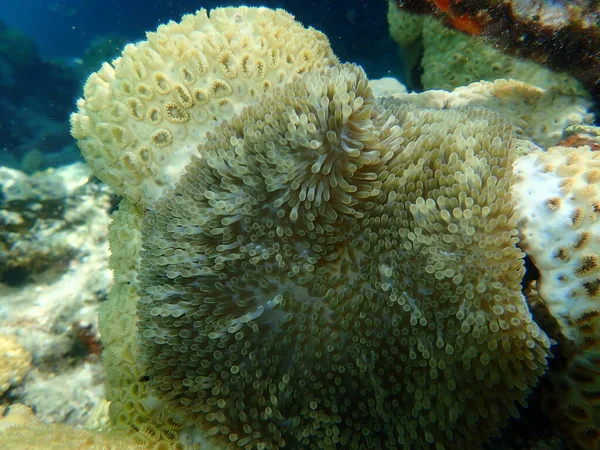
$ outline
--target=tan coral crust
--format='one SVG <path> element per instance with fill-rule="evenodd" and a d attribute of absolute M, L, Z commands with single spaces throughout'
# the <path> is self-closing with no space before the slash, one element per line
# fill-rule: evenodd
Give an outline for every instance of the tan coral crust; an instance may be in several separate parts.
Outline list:
<path fill-rule="evenodd" d="M 0 406 L 0 440 L 3 450 L 180 450 L 182 447 L 166 441 L 149 440 L 144 437 L 129 432 L 106 430 L 95 431 L 80 429 L 64 424 L 43 424 L 36 418 L 31 409 L 22 405 L 13 405 L 7 408 Z"/>
<path fill-rule="evenodd" d="M 485 107 L 497 112 L 514 125 L 518 136 L 523 139 L 533 140 L 537 145 L 547 148 L 554 145 L 562 139 L 564 129 L 571 125 L 593 122 L 593 114 L 589 112 L 590 102 L 582 98 L 562 95 L 550 89 L 543 89 L 521 81 L 500 79 L 492 82 L 487 81 L 475 82 L 463 87 L 459 87 L 450 92 L 439 90 L 431 90 L 420 93 L 400 94 L 393 97 L 413 103 L 428 107 L 439 109 L 454 108 L 462 106 L 478 106 Z"/>
<path fill-rule="evenodd" d="M 181 446 L 165 441 L 158 441 L 154 439 L 148 439 L 144 436 L 124 431 L 79 429 L 69 425 L 61 424 L 44 424 L 36 417 L 31 408 L 20 404 L 14 404 L 8 407 L 0 405 L 0 441 L 2 445 L 2 450 L 154 450 L 180 450 Z"/>
<path fill-rule="evenodd" d="M 313 68 L 325 67 L 337 61 L 324 34 L 310 28 L 304 28 L 286 11 L 261 8 L 216 8 L 209 13 L 204 8 L 192 15 L 185 15 L 179 23 L 171 22 L 148 34 L 146 41 L 126 46 L 121 56 L 89 77 L 84 88 L 84 97 L 78 101 L 78 112 L 71 115 L 71 131 L 88 163 L 99 178 L 115 189 L 117 193 L 148 205 L 165 193 L 166 189 L 173 186 L 207 131 L 239 111 L 246 105 L 256 103 L 263 93 L 301 73 Z"/>
<path fill-rule="evenodd" d="M 514 136 L 510 124 L 484 109 L 430 110 L 391 101 L 380 104 L 373 96 L 363 72 L 350 65 L 305 75 L 217 128 L 200 150 L 203 157 L 194 159 L 175 190 L 157 202 L 142 220 L 142 245 L 139 275 L 138 336 L 143 364 L 155 405 L 169 404 L 187 424 L 178 437 L 188 442 L 275 448 L 395 448 L 399 445 L 475 448 L 516 412 L 545 368 L 549 342 L 532 319 L 519 287 L 523 268 L 509 188 L 513 180 Z"/>
<path fill-rule="evenodd" d="M 501 52 L 483 39 L 448 27 L 439 22 L 436 18 L 428 17 L 398 8 L 395 0 L 389 0 L 388 5 L 388 23 L 391 36 L 402 48 L 422 46 L 423 54 L 420 63 L 421 82 L 424 90 L 441 89 L 450 91 L 458 87 L 483 80 L 492 81 L 499 79 L 515 79 L 564 95 L 589 97 L 587 90 L 578 80 L 569 74 L 553 71 L 535 62 L 518 58 Z"/>

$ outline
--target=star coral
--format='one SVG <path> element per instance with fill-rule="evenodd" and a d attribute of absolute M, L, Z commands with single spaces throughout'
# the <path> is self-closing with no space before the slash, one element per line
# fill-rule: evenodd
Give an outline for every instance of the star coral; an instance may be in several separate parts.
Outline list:
<path fill-rule="evenodd" d="M 216 8 L 209 13 L 203 9 L 184 17 L 180 23 L 171 22 L 148 34 L 146 41 L 126 46 L 121 56 L 89 77 L 84 88 L 84 97 L 78 101 L 78 112 L 71 116 L 71 129 L 86 160 L 100 179 L 113 187 L 117 193 L 146 204 L 152 203 L 174 185 L 205 133 L 249 104 L 256 103 L 262 94 L 277 85 L 288 81 L 296 74 L 338 62 L 325 35 L 311 28 L 306 29 L 285 11 L 256 8 Z"/>
<path fill-rule="evenodd" d="M 517 212 L 522 237 L 521 246 L 531 258 L 540 272 L 537 293 L 557 322 L 564 337 L 559 367 L 550 373 L 548 380 L 549 389 L 544 392 L 544 408 L 559 428 L 584 448 L 597 449 L 600 444 L 600 318 L 600 154 L 583 146 L 574 148 L 554 147 L 545 152 L 536 152 L 519 159 L 516 165 L 518 179 L 513 188 L 518 204 Z"/>
<path fill-rule="evenodd" d="M 188 443 L 255 448 L 427 448 L 434 443 L 439 448 L 476 448 L 515 414 L 546 365 L 549 341 L 533 321 L 519 287 L 524 272 L 511 194 L 514 135 L 512 127 L 493 112 L 481 109 L 432 110 L 392 100 L 376 100 L 362 69 L 349 65 L 309 73 L 265 95 L 259 103 L 217 127 L 198 149 L 201 158 L 193 158 L 177 185 L 142 216 L 137 329 L 142 371 L 152 403 L 168 404 L 169 413 L 185 427 L 178 437 Z"/>

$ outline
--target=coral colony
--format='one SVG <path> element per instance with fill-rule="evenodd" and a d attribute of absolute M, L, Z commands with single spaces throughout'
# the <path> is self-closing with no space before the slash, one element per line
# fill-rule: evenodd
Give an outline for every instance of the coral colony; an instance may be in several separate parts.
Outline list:
<path fill-rule="evenodd" d="M 122 197 L 109 228 L 113 285 L 99 312 L 110 422 L 102 431 L 64 432 L 66 426 L 12 426 L 1 436 L 8 449 L 43 439 L 69 449 L 84 441 L 93 448 L 157 449 L 427 449 L 480 449 L 527 406 L 534 388 L 539 389 L 542 409 L 562 435 L 584 449 L 600 446 L 600 358 L 599 267 L 600 162 L 589 145 L 571 146 L 586 139 L 598 145 L 589 128 L 589 101 L 572 95 L 582 87 L 568 78 L 555 78 L 542 87 L 507 78 L 409 95 L 388 80 L 369 80 L 360 66 L 339 63 L 323 33 L 303 26 L 284 10 L 241 7 L 202 10 L 160 27 L 89 77 L 71 120 L 71 131 L 94 175 Z M 487 33 L 480 22 L 451 2 L 434 1 L 426 7 L 472 34 Z M 404 19 L 391 1 L 390 26 L 395 39 L 406 42 L 423 32 L 423 22 L 413 28 L 397 26 Z M 15 377 L 22 377 L 31 356 L 11 341 L 0 339 L 0 344 L 21 356 L 13 361 Z M 28 423 L 31 412 L 15 409 L 4 422 Z M 525 256 L 538 267 L 539 278 L 526 277 Z M 567 126 L 573 134 L 558 147 Z M 506 59 L 507 70 L 523 71 Z M 559 363 L 547 367 L 552 355 Z"/>
<path fill-rule="evenodd" d="M 513 55 L 530 59 L 557 70 L 570 73 L 580 80 L 595 95 L 600 95 L 600 5 L 597 1 L 579 0 L 562 1 L 538 0 L 396 0 L 395 5 L 404 11 L 435 16 L 449 26 L 471 35 L 479 36 L 499 49 Z"/>

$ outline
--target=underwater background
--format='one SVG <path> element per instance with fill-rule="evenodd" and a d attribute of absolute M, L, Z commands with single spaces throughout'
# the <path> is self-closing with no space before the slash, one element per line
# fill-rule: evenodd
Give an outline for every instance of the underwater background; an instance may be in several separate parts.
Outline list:
<path fill-rule="evenodd" d="M 600 450 L 600 3 L 593 0 L 308 0 L 218 1 L 17 0 L 0 2 L 0 450 L 104 449 L 159 450 L 346 448 Z M 258 55 L 223 51 L 217 38 L 199 52 L 177 22 L 198 10 L 241 6 L 285 9 L 296 19 L 270 12 L 260 18 L 244 9 L 212 19 L 216 36 L 244 35 Z M 224 344 L 231 337 L 260 348 L 241 357 Z M 221 262 L 220 252 L 251 271 L 238 273 Z M 247 129 L 230 118 L 246 109 Z M 172 372 L 162 361 L 169 357 L 181 364 Z M 198 187 L 218 194 L 191 195 Z M 214 159 L 191 158 L 204 150 Z M 163 23 L 160 37 L 146 38 Z M 207 298 L 200 307 L 188 298 Z M 310 377 L 318 393 L 305 388 Z M 268 353 L 285 348 L 283 358 Z"/>

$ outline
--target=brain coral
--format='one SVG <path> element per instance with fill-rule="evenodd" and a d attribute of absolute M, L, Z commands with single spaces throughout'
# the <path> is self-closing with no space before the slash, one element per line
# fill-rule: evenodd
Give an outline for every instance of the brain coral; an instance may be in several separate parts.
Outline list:
<path fill-rule="evenodd" d="M 160 26 L 156 32 L 148 33 L 146 41 L 126 46 L 121 56 L 89 77 L 84 88 L 84 98 L 78 101 L 78 112 L 71 116 L 72 134 L 77 140 L 83 155 L 98 177 L 113 187 L 118 193 L 149 205 L 175 183 L 206 133 L 220 121 L 230 117 L 245 105 L 255 103 L 264 92 L 312 68 L 327 66 L 337 61 L 325 36 L 312 28 L 305 29 L 289 14 L 282 10 L 240 7 L 213 9 L 209 15 L 204 8 L 193 15 L 184 16 L 181 22 Z"/>
<path fill-rule="evenodd" d="M 559 427 L 584 448 L 600 449 L 600 221 L 600 154 L 585 146 L 577 148 L 556 147 L 544 152 L 537 152 L 519 159 L 516 165 L 518 180 L 512 190 L 518 202 L 517 215 L 519 219 L 522 238 L 521 245 L 539 269 L 538 294 L 552 315 L 556 319 L 567 342 L 563 347 L 561 366 L 550 374 L 549 381 L 550 388 L 545 394 L 545 409 Z"/>
<path fill-rule="evenodd" d="M 147 381 L 151 403 L 166 402 L 184 427 L 178 439 L 225 448 L 450 448 L 476 448 L 513 415 L 545 368 L 549 341 L 533 321 L 521 293 L 520 282 L 524 271 L 509 187 L 513 181 L 514 137 L 512 127 L 494 113 L 481 109 L 431 110 L 391 100 L 376 100 L 361 69 L 349 65 L 311 72 L 265 95 L 260 102 L 221 124 L 203 141 L 178 184 L 142 216 L 137 322 L 142 378 Z"/>

